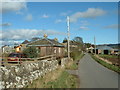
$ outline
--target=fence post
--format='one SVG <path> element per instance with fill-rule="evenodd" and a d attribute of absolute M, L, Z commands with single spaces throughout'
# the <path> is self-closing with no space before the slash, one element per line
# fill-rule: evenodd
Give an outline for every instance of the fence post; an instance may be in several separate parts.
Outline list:
<path fill-rule="evenodd" d="M 8 57 L 7 57 L 5 62 L 3 63 L 6 65 L 8 65 Z"/>
<path fill-rule="evenodd" d="M 18 58 L 18 61 L 20 67 L 21 60 L 20 62 L 20 58 Z"/>

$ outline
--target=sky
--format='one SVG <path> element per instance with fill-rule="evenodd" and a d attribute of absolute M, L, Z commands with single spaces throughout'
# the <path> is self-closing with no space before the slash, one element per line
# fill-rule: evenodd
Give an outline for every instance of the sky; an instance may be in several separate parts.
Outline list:
<path fill-rule="evenodd" d="M 69 16 L 70 18 L 70 37 L 71 41 L 74 37 L 79 36 L 77 37 L 82 37 L 84 42 L 87 43 L 94 43 L 94 37 L 96 37 L 96 44 L 109 44 L 118 43 L 118 3 L 116 2 L 4 2 L 0 8 L 0 13 L 2 16 L 2 22 L 0 25 L 0 32 L 1 41 L 3 45 L 7 44 L 16 43 L 14 42 L 20 43 L 25 40 L 29 40 L 34 37 L 43 37 L 44 34 L 47 34 L 50 39 L 58 38 L 59 42 L 60 42 L 64 41 L 62 40 L 67 37 L 67 26 L 66 17 Z"/>

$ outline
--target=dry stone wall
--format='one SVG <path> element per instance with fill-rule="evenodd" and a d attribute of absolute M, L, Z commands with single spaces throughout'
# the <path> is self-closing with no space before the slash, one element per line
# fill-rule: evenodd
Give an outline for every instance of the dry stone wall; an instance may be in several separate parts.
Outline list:
<path fill-rule="evenodd" d="M 58 61 L 56 60 L 46 61 L 48 60 L 41 60 L 43 61 L 39 61 L 30 63 L 26 63 L 19 66 L 0 66 L 0 88 L 21 88 L 25 87 L 29 84 L 33 82 L 33 80 L 37 79 L 39 77 L 43 76 L 48 73 L 54 70 L 58 67 Z M 60 66 L 64 67 L 67 62 L 68 62 L 67 59 L 68 58 L 65 58 L 61 59 L 61 63 L 62 65 Z"/>

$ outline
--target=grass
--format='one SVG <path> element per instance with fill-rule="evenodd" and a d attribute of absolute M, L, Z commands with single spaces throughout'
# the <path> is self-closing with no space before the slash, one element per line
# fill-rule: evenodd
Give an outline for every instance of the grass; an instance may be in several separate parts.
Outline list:
<path fill-rule="evenodd" d="M 63 71 L 60 77 L 55 81 L 51 81 L 47 83 L 48 88 L 77 88 L 77 82 L 76 84 L 77 78 L 72 75 L 71 76 L 68 72 L 64 71 Z"/>
<path fill-rule="evenodd" d="M 78 81 L 77 83 L 78 78 L 72 75 L 71 75 L 63 69 L 60 69 L 60 68 L 56 70 L 51 72 L 52 73 L 49 73 L 43 77 L 38 78 L 37 80 L 33 81 L 34 82 L 26 87 L 28 88 L 77 88 L 78 86 Z"/>
<path fill-rule="evenodd" d="M 72 51 L 70 54 L 71 58 L 73 58 L 73 60 L 79 60 L 79 59 L 81 56 L 82 52 L 80 51 Z"/>
<path fill-rule="evenodd" d="M 97 55 L 103 58 L 118 58 L 118 56 L 112 55 Z"/>
<path fill-rule="evenodd" d="M 79 60 L 85 55 L 81 52 L 79 51 L 75 51 L 71 53 L 71 57 L 73 58 L 73 61 L 69 62 L 70 64 L 71 65 L 66 65 L 66 69 L 74 70 L 78 69 L 78 64 Z"/>
<path fill-rule="evenodd" d="M 116 72 L 120 73 L 120 67 L 110 64 L 106 63 L 106 62 L 99 59 L 93 55 L 91 55 L 93 59 L 97 61 L 97 62 L 111 70 L 115 71 Z"/>
<path fill-rule="evenodd" d="M 78 65 L 73 61 L 69 61 L 67 65 L 66 64 L 66 69 L 73 70 L 74 70 L 78 69 Z"/>

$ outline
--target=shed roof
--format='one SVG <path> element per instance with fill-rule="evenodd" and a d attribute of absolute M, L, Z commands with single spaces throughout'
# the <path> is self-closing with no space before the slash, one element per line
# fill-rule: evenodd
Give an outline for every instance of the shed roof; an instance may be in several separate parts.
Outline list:
<path fill-rule="evenodd" d="M 114 49 L 108 46 L 97 46 L 96 49 L 107 50 L 111 50 Z"/>
<path fill-rule="evenodd" d="M 57 41 L 54 40 L 54 39 L 42 38 L 44 39 L 39 39 L 35 41 L 31 42 L 28 44 L 26 45 L 29 46 L 55 46 L 64 47 L 64 45 L 63 45 Z"/>

